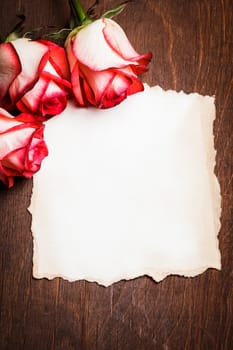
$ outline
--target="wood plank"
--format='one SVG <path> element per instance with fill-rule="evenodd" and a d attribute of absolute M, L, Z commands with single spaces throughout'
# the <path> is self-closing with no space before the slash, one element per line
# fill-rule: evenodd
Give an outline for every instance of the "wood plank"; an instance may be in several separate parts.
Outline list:
<path fill-rule="evenodd" d="M 232 262 L 233 240 L 233 191 L 232 181 L 233 159 L 233 128 L 232 123 L 233 101 L 232 97 L 233 89 L 233 0 L 194 0 L 190 1 L 180 0 L 140 0 L 129 4 L 125 10 L 116 19 L 122 26 L 136 49 L 141 52 L 153 51 L 153 60 L 147 73 L 143 75 L 143 80 L 150 84 L 158 84 L 164 88 L 197 92 L 216 96 L 217 117 L 214 128 L 217 153 L 216 172 L 220 182 L 222 194 L 222 226 L 220 234 L 220 247 L 222 255 L 222 272 L 210 270 L 195 278 L 185 279 L 180 277 L 172 276 L 159 283 L 155 283 L 149 277 L 143 277 L 127 282 L 122 281 L 107 288 L 83 281 L 71 283 L 58 279 L 52 281 L 42 280 L 35 280 L 31 277 L 32 269 L 32 239 L 30 231 L 30 216 L 26 209 L 29 204 L 32 184 L 31 180 L 19 179 L 10 191 L 0 184 L 0 306 L 0 349 L 44 350 L 73 349 L 103 350 L 198 349 L 231 349 L 233 345 L 233 271 Z M 25 30 L 43 26 L 46 33 L 47 26 L 67 26 L 69 15 L 68 1 L 60 0 L 55 1 L 1 0 L 0 30 L 4 35 L 13 27 L 16 13 L 25 13 L 26 17 Z M 97 13 L 101 13 L 117 4 L 117 0 L 101 1 Z M 89 7 L 94 1 L 85 1 L 85 8 Z"/>

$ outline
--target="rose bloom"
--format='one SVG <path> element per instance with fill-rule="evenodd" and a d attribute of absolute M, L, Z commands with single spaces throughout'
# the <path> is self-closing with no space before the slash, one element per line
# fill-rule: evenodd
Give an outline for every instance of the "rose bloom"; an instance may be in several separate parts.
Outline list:
<path fill-rule="evenodd" d="M 39 121 L 35 121 L 35 116 L 27 113 L 23 113 L 14 118 L 8 112 L 1 108 L 0 109 L 0 179 L 6 186 L 11 187 L 14 185 L 14 176 L 22 176 L 29 178 L 33 176 L 33 174 L 39 170 L 43 159 L 48 155 L 48 150 L 43 137 L 44 125 Z"/>
<path fill-rule="evenodd" d="M 21 112 L 35 113 L 39 113 L 44 116 L 50 116 L 58 114 L 62 112 L 66 106 L 67 102 L 67 95 L 71 88 L 69 80 L 69 68 L 65 52 L 63 48 L 49 41 L 43 40 L 35 41 L 25 38 L 21 38 L 8 43 L 4 43 L 0 44 L 0 106 L 10 111 L 17 107 Z"/>
<path fill-rule="evenodd" d="M 94 105 L 100 108 L 107 108 L 118 104 L 128 96 L 143 90 L 143 85 L 138 78 L 138 74 L 145 72 L 152 56 L 151 53 L 140 55 L 136 52 L 128 40 L 126 35 L 120 26 L 114 21 L 110 19 L 104 18 L 95 21 L 83 27 L 75 29 L 68 37 L 65 45 L 71 72 L 71 80 L 73 92 L 77 101 L 80 106 Z"/>

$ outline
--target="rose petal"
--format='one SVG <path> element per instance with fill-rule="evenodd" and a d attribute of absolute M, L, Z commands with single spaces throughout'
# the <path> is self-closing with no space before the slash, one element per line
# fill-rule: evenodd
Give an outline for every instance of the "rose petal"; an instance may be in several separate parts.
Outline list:
<path fill-rule="evenodd" d="M 121 75 L 127 76 L 130 81 L 130 85 L 128 87 L 127 92 L 127 96 L 131 95 L 133 94 L 144 90 L 144 87 L 142 83 L 135 73 L 134 74 L 132 66 L 121 69 L 122 70 L 118 71 L 118 74 L 123 74 Z"/>
<path fill-rule="evenodd" d="M 50 81 L 48 85 L 45 93 L 41 101 L 41 111 L 42 115 L 48 115 L 48 116 L 60 114 L 65 108 L 67 103 L 67 93 L 62 89 L 54 82 Z"/>
<path fill-rule="evenodd" d="M 26 93 L 16 105 L 19 110 L 24 111 L 31 112 L 35 113 L 38 109 L 40 104 L 40 102 L 46 90 L 49 83 L 50 82 L 46 79 L 42 77 L 40 77 L 40 78 L 36 83 L 33 88 Z"/>
<path fill-rule="evenodd" d="M 21 70 L 21 66 L 17 53 L 15 49 L 12 45 L 11 43 L 3 43 L 0 45 L 0 105 L 4 105 L 3 101 L 1 101 L 3 99 L 7 92 L 12 82 L 20 72 Z"/>
<path fill-rule="evenodd" d="M 26 151 L 25 147 L 23 147 L 18 149 L 12 150 L 12 152 L 6 155 L 5 160 L 4 157 L 1 161 L 2 164 L 5 170 L 5 173 L 8 175 L 19 176 L 22 172 L 21 168 L 22 170 L 24 167 L 24 160 L 26 156 Z"/>
<path fill-rule="evenodd" d="M 28 178 L 32 177 L 34 173 L 38 171 L 40 168 L 42 160 L 48 155 L 48 150 L 46 145 L 43 139 L 44 125 L 40 125 L 35 131 L 31 130 L 31 136 L 26 144 L 26 147 L 24 146 L 14 149 L 10 153 L 5 156 L 5 159 L 2 159 L 1 162 L 5 171 L 4 171 L 6 175 L 21 176 Z"/>
<path fill-rule="evenodd" d="M 14 177 L 6 174 L 5 171 L 5 170 L 2 166 L 0 162 L 0 180 L 9 188 L 11 188 L 13 186 L 14 182 Z"/>
<path fill-rule="evenodd" d="M 88 100 L 89 104 L 94 105 L 100 108 L 108 108 L 113 106 L 121 102 L 126 96 L 126 92 L 131 82 L 123 75 L 118 76 L 118 72 L 115 70 L 109 70 L 101 72 L 94 72 L 90 70 L 87 67 L 83 66 L 81 67 L 84 78 L 83 88 L 85 92 L 85 96 Z"/>
<path fill-rule="evenodd" d="M 3 116 L 9 117 L 10 118 L 14 118 L 10 113 L 3 108 L 0 107 L 0 117 Z M 1 125 L 0 127 L 0 133 L 1 131 Z"/>
<path fill-rule="evenodd" d="M 105 26 L 103 30 L 103 34 L 106 41 L 111 48 L 119 55 L 123 58 L 131 61 L 131 63 L 134 67 L 136 74 L 140 74 L 146 71 L 146 67 L 150 61 L 152 57 L 151 53 L 140 55 L 135 51 L 122 28 L 114 21 L 110 19 L 105 18 L 103 19 Z M 136 61 L 139 66 L 135 65 Z"/>
<path fill-rule="evenodd" d="M 38 112 L 42 114 L 42 116 L 56 115 L 62 112 L 66 106 L 67 100 L 67 92 L 57 84 L 51 80 L 47 79 L 47 77 L 42 74 L 37 82 L 32 89 L 25 94 L 21 99 L 21 100 L 17 102 L 17 107 L 20 111 L 25 112 L 30 112 L 34 113 Z"/>
<path fill-rule="evenodd" d="M 19 127 L 22 125 L 19 121 L 17 127 L 17 128 L 9 130 L 3 134 L 0 134 L 0 146 L 1 144 L 0 151 L 0 159 L 2 159 L 7 155 L 13 150 L 19 149 L 26 146 L 30 139 L 32 132 L 32 128 L 30 127 L 24 126 L 23 128 Z"/>
<path fill-rule="evenodd" d="M 44 71 L 41 73 L 41 77 L 42 76 L 48 80 L 49 80 L 53 81 L 63 89 L 68 92 L 72 91 L 71 90 L 71 85 L 70 81 L 69 81 L 51 73 L 51 72 L 46 71 L 42 70 Z"/>
<path fill-rule="evenodd" d="M 58 76 L 63 78 L 64 79 L 69 80 L 70 78 L 69 66 L 64 48 L 59 46 L 52 42 L 45 40 L 39 40 L 38 42 L 42 43 L 48 47 L 50 51 L 50 55 L 49 60 L 51 65 L 56 72 Z M 46 70 L 46 68 L 43 69 Z"/>
<path fill-rule="evenodd" d="M 6 112 L 7 113 L 2 113 L 1 111 L 0 116 L 0 136 L 10 129 L 14 129 L 14 127 L 19 125 L 18 121 L 9 114 Z M 1 158 L 1 153 L 2 147 L 0 147 L 0 156 Z M 1 142 L 0 144 L 1 146 Z"/>
<path fill-rule="evenodd" d="M 123 69 L 110 69 L 105 71 L 99 72 L 92 71 L 85 66 L 81 66 L 80 68 L 84 77 L 84 84 L 85 94 L 90 104 L 92 104 L 100 108 L 108 108 L 120 103 L 126 96 L 143 90 L 144 88 L 141 82 L 133 72 L 131 68 L 127 67 Z"/>
<path fill-rule="evenodd" d="M 100 108 L 109 108 L 114 106 L 118 104 L 122 101 L 127 97 L 127 90 L 130 85 L 130 83 L 129 78 L 128 80 L 126 76 L 116 74 L 105 90 L 103 94 L 102 98 L 98 106 Z"/>
<path fill-rule="evenodd" d="M 76 64 L 77 60 L 74 54 L 73 49 L 73 43 L 74 39 L 69 36 L 68 37 L 68 38 L 65 43 L 66 54 L 68 59 L 70 71 L 72 72 Z"/>
<path fill-rule="evenodd" d="M 31 177 L 35 172 L 39 170 L 43 159 L 48 154 L 48 150 L 43 138 L 44 125 L 40 122 L 36 122 L 34 115 L 24 113 L 14 118 L 8 113 L 4 113 L 4 110 L 0 109 L 0 179 L 7 187 L 12 187 L 14 183 L 14 177 L 17 176 Z"/>
<path fill-rule="evenodd" d="M 38 171 L 40 169 L 42 160 L 48 155 L 48 150 L 46 145 L 43 139 L 44 128 L 44 124 L 34 132 L 33 137 L 27 156 L 25 160 L 25 169 L 23 173 L 21 174 L 25 177 L 28 178 L 32 177 L 34 173 Z"/>
<path fill-rule="evenodd" d="M 76 99 L 76 100 L 80 106 L 86 106 L 85 100 L 82 92 L 81 85 L 82 78 L 81 75 L 81 71 L 80 73 L 78 62 L 77 62 L 72 71 L 71 80 L 73 92 Z"/>
<path fill-rule="evenodd" d="M 95 97 L 95 105 L 98 104 L 103 94 L 103 93 L 112 80 L 115 74 L 115 73 L 110 70 L 99 72 L 90 70 L 88 67 L 84 66 L 80 66 L 80 68 L 84 77 L 84 79 L 85 83 L 89 85 L 90 88 L 93 92 Z M 89 98 L 90 92 L 89 92 L 87 97 L 89 101 L 90 102 L 91 102 Z M 86 91 L 88 90 L 86 86 Z"/>
<path fill-rule="evenodd" d="M 135 50 L 129 41 L 125 33 L 118 23 L 110 19 L 104 18 L 103 21 L 105 25 L 103 29 L 103 33 L 104 37 L 107 42 L 115 52 L 123 58 L 129 60 L 130 60 L 135 57 L 138 57 L 139 55 Z"/>
<path fill-rule="evenodd" d="M 15 176 L 23 176 L 29 178 L 40 168 L 42 160 L 48 153 L 47 147 L 43 139 L 44 126 L 39 122 L 35 122 L 35 115 L 24 114 L 24 113 L 14 118 L 6 116 L 0 109 L 0 180 L 9 187 L 13 186 Z"/>
<path fill-rule="evenodd" d="M 22 68 L 21 72 L 14 81 L 10 87 L 9 91 L 13 102 L 15 102 L 29 89 L 30 89 L 37 80 L 40 72 L 47 61 L 48 47 L 47 47 L 41 43 L 23 38 L 24 39 L 18 39 L 12 42 L 12 44 L 17 52 L 21 62 Z"/>
<path fill-rule="evenodd" d="M 103 19 L 97 20 L 81 29 L 75 37 L 73 37 L 73 44 L 72 46 L 74 55 L 82 64 L 87 65 L 91 70 L 98 71 L 113 67 L 121 68 L 131 64 L 132 65 L 136 65 L 137 63 L 130 60 L 125 59 L 109 46 L 104 36 L 103 31 L 105 24 Z"/>

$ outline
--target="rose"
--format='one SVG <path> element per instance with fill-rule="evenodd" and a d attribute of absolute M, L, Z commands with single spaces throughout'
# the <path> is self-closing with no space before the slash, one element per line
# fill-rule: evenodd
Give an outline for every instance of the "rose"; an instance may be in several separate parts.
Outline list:
<path fill-rule="evenodd" d="M 43 40 L 35 41 L 23 38 L 15 40 L 9 43 L 4 43 L 0 45 L 0 106 L 8 110 L 13 110 L 16 106 L 21 112 L 35 113 L 39 113 L 44 116 L 50 116 L 58 114 L 62 112 L 66 106 L 68 93 L 71 87 L 69 80 L 69 69 L 64 48 L 61 47 L 49 41 Z"/>
<path fill-rule="evenodd" d="M 137 75 L 146 71 L 152 56 L 151 53 L 140 55 L 136 52 L 128 40 L 126 35 L 122 29 L 117 23 L 110 19 L 102 18 L 82 27 L 77 28 L 71 32 L 66 41 L 66 50 L 71 72 L 71 80 L 73 92 L 77 101 L 80 106 L 94 105 L 100 108 L 106 108 L 114 106 L 124 100 L 127 96 L 143 90 L 143 85 Z"/>
<path fill-rule="evenodd" d="M 0 108 L 0 180 L 9 187 L 13 186 L 15 176 L 22 176 L 29 178 L 33 176 L 33 174 L 39 170 L 43 159 L 48 155 L 47 147 L 43 138 L 44 125 L 39 121 L 35 121 L 35 117 L 31 114 L 23 113 L 14 118 L 7 112 L 4 109 Z"/>

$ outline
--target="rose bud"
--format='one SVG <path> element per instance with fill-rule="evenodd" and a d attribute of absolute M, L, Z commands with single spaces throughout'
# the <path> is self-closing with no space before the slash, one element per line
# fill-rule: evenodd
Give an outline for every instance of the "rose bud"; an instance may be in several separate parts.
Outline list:
<path fill-rule="evenodd" d="M 145 72 L 152 56 L 151 53 L 140 55 L 136 52 L 128 40 L 126 35 L 120 26 L 113 20 L 106 18 L 102 18 L 91 23 L 83 27 L 73 30 L 66 40 L 66 50 L 71 72 L 71 80 L 73 92 L 77 101 L 80 106 L 84 106 L 93 105 L 100 108 L 108 108 L 118 104 L 128 96 L 143 90 L 143 84 L 138 78 L 138 74 Z"/>
<path fill-rule="evenodd" d="M 0 106 L 8 110 L 12 110 L 16 107 L 23 112 L 40 114 L 47 117 L 61 113 L 67 105 L 67 96 L 71 88 L 69 80 L 69 67 L 67 61 L 65 52 L 63 48 L 49 41 L 43 40 L 35 41 L 24 38 L 15 40 L 9 43 L 4 43 L 0 45 Z"/>
<path fill-rule="evenodd" d="M 43 159 L 48 155 L 48 150 L 43 137 L 44 125 L 39 121 L 35 121 L 35 117 L 31 114 L 23 113 L 16 117 L 13 117 L 7 112 L 4 109 L 0 108 L 0 179 L 7 187 L 12 187 L 14 183 L 14 177 L 19 176 L 24 176 L 25 178 L 29 178 L 33 176 L 33 174 L 39 170 Z"/>

